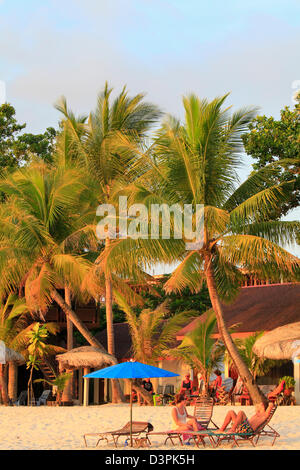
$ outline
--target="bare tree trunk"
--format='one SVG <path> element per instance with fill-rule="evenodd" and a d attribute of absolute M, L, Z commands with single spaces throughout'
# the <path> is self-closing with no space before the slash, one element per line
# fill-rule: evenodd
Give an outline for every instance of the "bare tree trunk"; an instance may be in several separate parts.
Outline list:
<path fill-rule="evenodd" d="M 108 353 L 101 344 L 91 333 L 88 329 L 78 317 L 74 311 L 67 305 L 55 288 L 51 292 L 51 296 L 54 301 L 62 308 L 68 318 L 69 317 L 72 322 L 76 327 L 81 334 L 82 334 L 89 344 L 101 350 L 105 354 L 107 355 L 108 363 L 114 364 L 118 363 L 116 358 L 112 355 Z M 120 401 L 125 402 L 124 396 L 120 388 L 119 382 L 117 381 L 119 387 Z"/>
<path fill-rule="evenodd" d="M 2 401 L 5 406 L 9 405 L 9 400 L 7 388 L 7 384 L 5 378 L 5 366 L 4 364 L 0 364 L 0 382 Z"/>
<path fill-rule="evenodd" d="M 222 339 L 229 353 L 240 376 L 248 390 L 254 404 L 266 404 L 267 399 L 262 393 L 256 384 L 254 379 L 240 355 L 229 333 L 224 320 L 223 309 L 217 293 L 213 268 L 211 262 L 211 255 L 205 255 L 205 272 L 211 303 L 217 319 L 218 329 Z"/>
<path fill-rule="evenodd" d="M 17 399 L 17 385 L 18 371 L 18 367 L 16 363 L 10 362 L 8 365 L 8 395 L 10 400 L 14 403 Z"/>
<path fill-rule="evenodd" d="M 33 366 L 31 366 L 30 375 L 28 383 L 28 392 L 27 405 L 29 406 L 33 404 L 33 398 L 34 398 L 32 382 L 33 374 Z"/>

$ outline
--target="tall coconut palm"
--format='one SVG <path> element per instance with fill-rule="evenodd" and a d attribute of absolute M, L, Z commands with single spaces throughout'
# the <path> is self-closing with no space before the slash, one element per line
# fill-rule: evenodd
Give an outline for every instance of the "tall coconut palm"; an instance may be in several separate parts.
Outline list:
<path fill-rule="evenodd" d="M 250 175 L 248 179 L 239 186 L 237 170 L 242 164 L 243 149 L 241 136 L 246 130 L 255 113 L 254 109 L 242 109 L 230 114 L 228 108 L 222 109 L 227 95 L 209 102 L 192 95 L 183 99 L 186 120 L 182 123 L 172 118 L 165 123 L 159 134 L 156 144 L 156 158 L 151 161 L 148 157 L 149 170 L 146 177 L 142 176 L 135 188 L 136 195 L 131 196 L 138 200 L 180 205 L 183 211 L 184 204 L 190 204 L 194 230 L 197 204 L 203 206 L 203 215 L 204 223 L 202 244 L 186 247 L 185 241 L 193 242 L 197 240 L 183 237 L 181 245 L 177 240 L 170 240 L 169 245 L 173 261 L 176 257 L 180 263 L 164 287 L 167 292 L 179 292 L 187 286 L 194 292 L 198 291 L 206 280 L 213 309 L 216 315 L 219 333 L 254 402 L 259 404 L 265 400 L 237 349 L 228 330 L 224 317 L 223 302 L 229 302 L 238 294 L 241 283 L 240 268 L 245 268 L 263 279 L 271 279 L 276 274 L 281 273 L 283 277 L 292 278 L 296 276 L 300 265 L 299 259 L 286 251 L 281 245 L 294 241 L 299 231 L 300 222 L 288 222 L 269 220 L 273 209 L 288 197 L 288 188 L 293 185 L 293 181 L 270 187 L 268 176 L 276 170 L 278 163 L 282 166 L 291 164 L 288 160 L 274 163 Z"/>
<path fill-rule="evenodd" d="M 21 169 L 3 179 L 0 185 L 8 196 L 6 202 L 0 206 L 0 260 L 1 294 L 6 295 L 19 289 L 24 291 L 27 305 L 31 311 L 43 313 L 54 300 L 58 304 L 88 342 L 106 352 L 102 346 L 70 307 L 66 303 L 58 291 L 68 284 L 75 295 L 79 296 L 81 292 L 81 284 L 92 264 L 86 259 L 85 251 L 88 247 L 90 239 L 94 234 L 88 223 L 90 210 L 86 195 L 88 190 L 79 171 L 67 169 L 55 169 L 39 164 L 34 164 L 27 168 Z M 108 362 L 116 363 L 116 359 L 108 354 Z M 76 254 L 69 248 L 73 246 Z"/>
<path fill-rule="evenodd" d="M 144 138 L 151 126 L 156 123 L 161 114 L 157 107 L 144 101 L 144 94 L 139 94 L 133 97 L 129 97 L 125 86 L 117 97 L 112 102 L 111 97 L 112 90 L 106 82 L 103 92 L 99 96 L 95 111 L 90 114 L 86 123 L 82 117 L 79 121 L 67 107 L 65 98 L 56 107 L 64 114 L 64 142 L 75 156 L 78 164 L 85 166 L 91 177 L 96 183 L 97 204 L 110 204 L 115 202 L 116 198 L 129 183 L 131 169 L 134 162 L 135 153 L 121 152 L 119 142 L 119 134 L 125 135 L 130 138 L 132 134 Z M 113 323 L 113 273 L 104 262 L 98 264 L 99 275 L 105 277 L 105 294 L 107 333 L 107 342 L 108 352 L 114 356 L 115 350 Z M 119 401 L 117 382 L 112 380 L 112 387 L 113 401 Z M 110 240 L 108 235 L 104 242 L 106 251 L 109 247 Z"/>

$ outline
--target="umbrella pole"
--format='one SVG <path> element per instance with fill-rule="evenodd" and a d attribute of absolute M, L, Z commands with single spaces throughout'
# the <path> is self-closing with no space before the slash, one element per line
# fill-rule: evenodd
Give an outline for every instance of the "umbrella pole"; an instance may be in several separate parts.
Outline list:
<path fill-rule="evenodd" d="M 130 379 L 130 446 L 133 447 L 132 430 L 132 379 Z"/>

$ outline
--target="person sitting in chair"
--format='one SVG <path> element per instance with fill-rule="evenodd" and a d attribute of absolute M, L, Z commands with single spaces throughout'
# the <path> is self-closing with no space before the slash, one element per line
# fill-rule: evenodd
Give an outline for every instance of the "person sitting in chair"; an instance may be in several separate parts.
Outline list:
<path fill-rule="evenodd" d="M 187 413 L 186 404 L 186 398 L 185 394 L 180 394 L 180 393 L 175 396 L 175 406 L 172 407 L 172 419 L 175 426 L 177 430 L 184 431 L 197 431 L 202 429 L 202 426 L 197 421 L 195 417 Z"/>
<path fill-rule="evenodd" d="M 185 378 L 182 382 L 181 387 L 179 393 L 180 394 L 185 394 L 190 395 L 192 392 L 192 387 L 193 385 L 191 380 L 190 379 L 190 374 L 186 374 Z"/>
<path fill-rule="evenodd" d="M 154 394 L 153 385 L 151 381 L 150 382 L 150 378 L 147 378 L 142 381 L 142 387 L 147 391 L 152 394 Z"/>
<path fill-rule="evenodd" d="M 216 379 L 209 384 L 209 389 L 212 397 L 213 396 L 217 401 L 218 399 L 218 388 L 222 386 L 222 373 L 220 370 L 216 369 L 214 372 L 215 376 L 216 374 Z"/>
<path fill-rule="evenodd" d="M 274 406 L 274 405 L 271 401 L 266 409 L 263 404 L 259 404 L 255 406 L 256 413 L 252 417 L 248 419 L 245 413 L 242 411 L 236 414 L 233 410 L 228 411 L 224 421 L 220 429 L 217 430 L 216 433 L 224 432 L 229 433 L 251 433 L 255 432 L 258 427 L 266 421 Z M 231 424 L 231 427 L 227 430 L 228 425 Z"/>

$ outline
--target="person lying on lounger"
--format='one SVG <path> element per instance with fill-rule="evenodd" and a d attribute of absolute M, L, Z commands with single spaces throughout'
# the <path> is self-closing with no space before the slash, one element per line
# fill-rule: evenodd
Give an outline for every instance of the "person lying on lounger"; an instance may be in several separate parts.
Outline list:
<path fill-rule="evenodd" d="M 228 411 L 222 426 L 215 432 L 218 433 L 222 432 L 231 433 L 251 433 L 255 432 L 258 427 L 265 421 L 266 421 L 274 405 L 271 401 L 266 409 L 263 404 L 256 405 L 255 408 L 256 412 L 249 420 L 243 410 L 236 414 L 233 410 Z M 231 427 L 227 430 L 228 425 L 231 424 Z"/>

